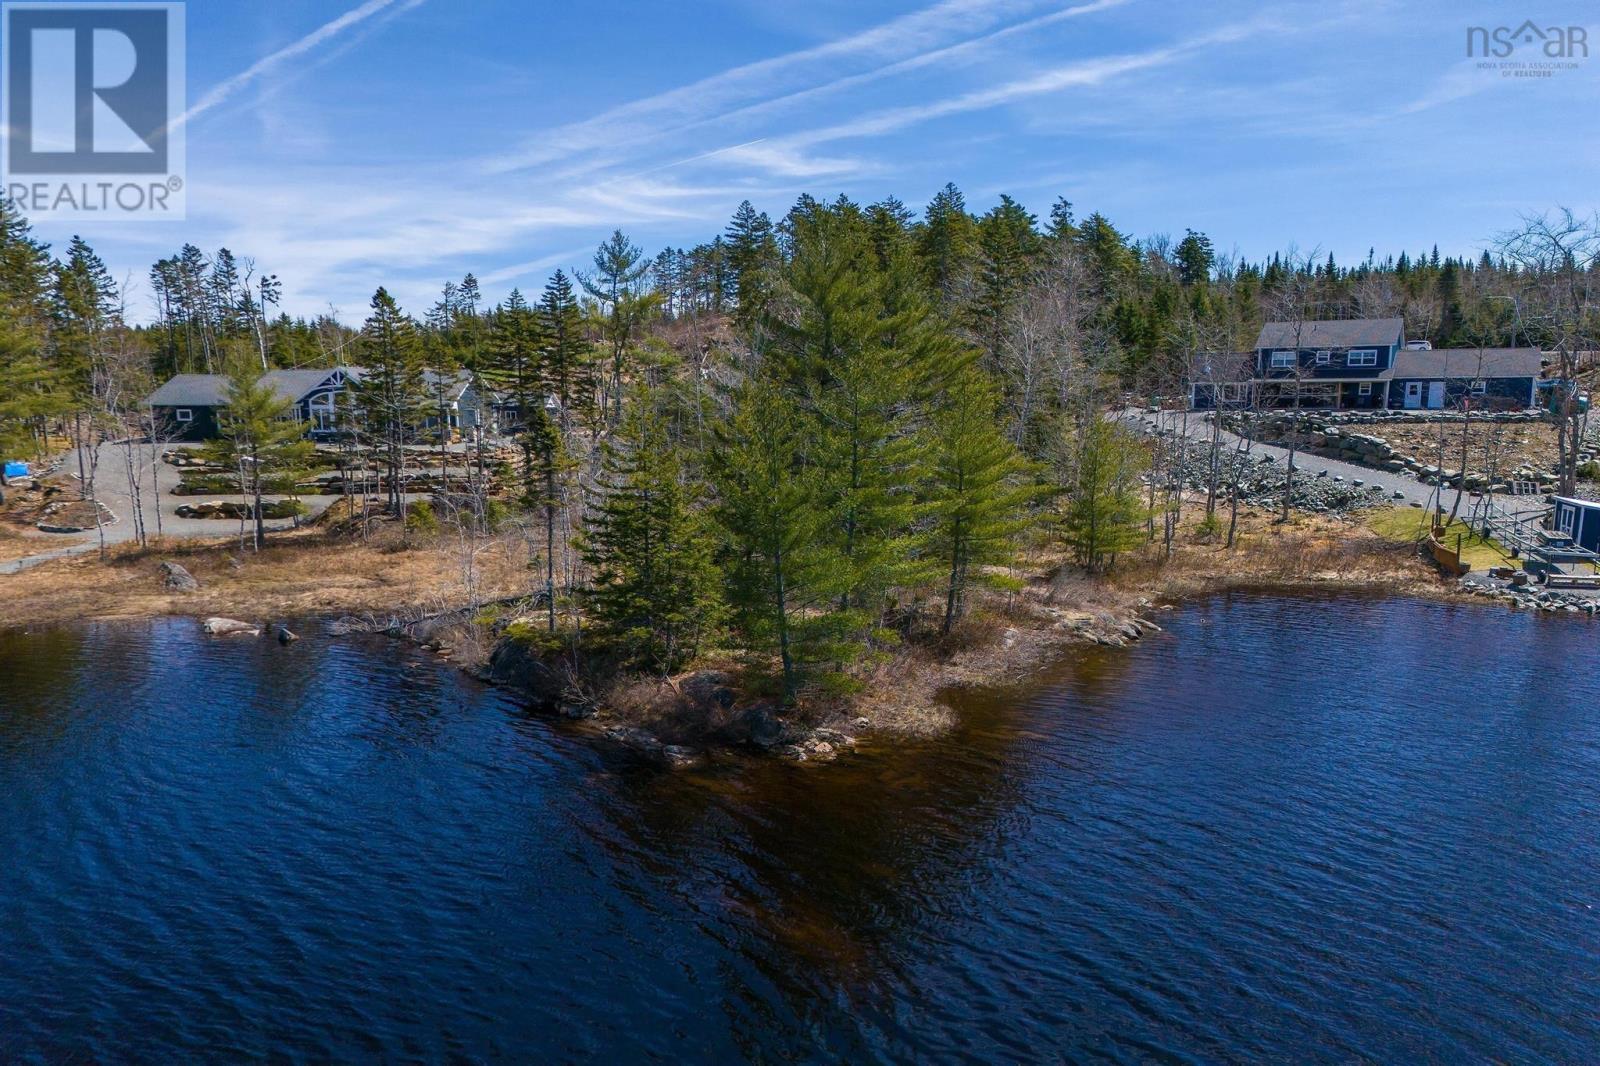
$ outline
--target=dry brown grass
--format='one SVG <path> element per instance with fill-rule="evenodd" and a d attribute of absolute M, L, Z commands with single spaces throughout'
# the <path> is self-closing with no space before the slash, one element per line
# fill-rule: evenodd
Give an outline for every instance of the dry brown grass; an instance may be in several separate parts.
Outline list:
<path fill-rule="evenodd" d="M 1486 423 L 1475 423 L 1468 427 L 1467 468 L 1470 473 L 1485 473 L 1488 450 L 1498 429 L 1499 435 L 1497 469 L 1503 475 L 1525 464 L 1539 470 L 1553 469 L 1557 461 L 1558 449 L 1556 427 L 1548 422 L 1510 423 L 1497 426 Z M 1357 427 L 1358 431 L 1384 439 L 1399 452 L 1430 464 L 1438 461 L 1440 432 L 1442 427 L 1445 441 L 1443 467 L 1459 468 L 1461 457 L 1461 426 L 1453 424 L 1387 424 Z"/>
<path fill-rule="evenodd" d="M 1440 576 L 1411 545 L 1400 545 L 1377 535 L 1358 520 L 1328 516 L 1295 514 L 1286 524 L 1274 514 L 1251 508 L 1241 510 L 1239 532 L 1234 549 L 1225 548 L 1220 536 L 1206 538 L 1198 532 L 1201 509 L 1192 505 L 1176 540 L 1172 559 L 1164 559 L 1156 548 L 1147 549 L 1108 578 L 1114 586 L 1169 601 L 1231 588 L 1264 587 L 1293 588 L 1365 588 L 1415 592 L 1439 590 Z"/>
<path fill-rule="evenodd" d="M 404 539 L 391 527 L 367 541 L 332 541 L 314 532 L 272 535 L 259 555 L 240 550 L 236 537 L 204 542 L 189 540 L 114 548 L 105 563 L 95 554 L 43 564 L 19 574 L 0 578 L 0 625 L 39 624 L 91 618 L 136 617 L 172 614 L 194 616 L 227 615 L 252 620 L 329 614 L 383 612 L 422 607 L 444 608 L 466 601 L 461 555 L 456 544 L 446 539 Z M 482 600 L 514 595 L 526 590 L 526 547 L 508 540 L 492 542 L 478 555 L 478 594 Z M 159 565 L 167 560 L 185 566 L 201 584 L 197 593 L 174 593 L 163 586 Z"/>

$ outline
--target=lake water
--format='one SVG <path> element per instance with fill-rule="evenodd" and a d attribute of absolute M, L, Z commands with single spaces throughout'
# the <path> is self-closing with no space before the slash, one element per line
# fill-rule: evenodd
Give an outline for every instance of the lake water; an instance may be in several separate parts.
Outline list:
<path fill-rule="evenodd" d="M 1199 1061 L 1600 1061 L 1600 684 L 1594 666 L 1599 629 L 1583 621 L 1393 600 L 1237 597 L 1168 613 L 1165 634 L 1125 651 L 1088 651 L 1042 676 L 1028 692 L 965 699 L 959 733 L 822 768 L 760 763 L 683 777 L 640 769 L 403 646 L 309 635 L 300 644 L 206 639 L 186 620 L 0 635 L 0 1061 L 501 1060 Z"/>

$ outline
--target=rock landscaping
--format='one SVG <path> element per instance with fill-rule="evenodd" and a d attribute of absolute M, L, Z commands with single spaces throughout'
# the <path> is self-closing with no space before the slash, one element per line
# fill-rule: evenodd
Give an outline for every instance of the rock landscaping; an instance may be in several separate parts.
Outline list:
<path fill-rule="evenodd" d="M 1390 494 L 1381 488 L 1338 476 L 1302 470 L 1297 465 L 1290 500 L 1291 507 L 1317 514 L 1346 514 L 1391 503 Z M 1237 480 L 1242 503 L 1269 509 L 1281 506 L 1286 482 L 1284 466 L 1272 457 L 1258 454 L 1242 455 L 1235 449 L 1225 445 L 1219 455 L 1218 492 L 1225 497 Z M 1185 455 L 1182 467 L 1185 488 L 1197 492 L 1207 492 L 1210 478 L 1211 446 L 1206 441 L 1191 438 L 1185 445 Z M 1170 441 L 1178 435 L 1174 431 L 1162 430 L 1157 434 Z"/>
<path fill-rule="evenodd" d="M 1311 455 L 1395 473 L 1410 473 L 1428 484 L 1439 484 L 1472 492 L 1510 493 L 1518 482 L 1534 486 L 1540 495 L 1554 492 L 1557 473 L 1525 466 L 1500 472 L 1497 477 L 1443 467 L 1422 457 L 1402 454 L 1381 436 L 1353 431 L 1352 426 L 1395 422 L 1460 423 L 1465 416 L 1452 412 L 1436 412 L 1423 415 L 1393 413 L 1321 412 L 1260 415 L 1231 415 L 1223 423 L 1231 431 L 1261 442 L 1286 447 L 1291 445 Z M 1522 423 L 1541 420 L 1537 414 L 1522 412 L 1503 413 L 1475 413 L 1472 417 L 1475 423 Z"/>

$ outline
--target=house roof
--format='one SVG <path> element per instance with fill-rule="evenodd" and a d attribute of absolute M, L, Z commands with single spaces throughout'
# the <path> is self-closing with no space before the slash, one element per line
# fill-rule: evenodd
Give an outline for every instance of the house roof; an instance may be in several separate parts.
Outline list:
<path fill-rule="evenodd" d="M 1236 383 L 1250 380 L 1253 376 L 1255 354 L 1251 352 L 1200 352 L 1193 355 L 1190 371 L 1192 381 L 1204 383 Z"/>
<path fill-rule="evenodd" d="M 444 399 L 457 402 L 472 384 L 472 376 L 467 371 L 456 371 L 446 374 L 428 370 L 423 373 L 424 386 L 430 398 L 438 398 L 441 383 L 443 383 Z"/>
<path fill-rule="evenodd" d="M 176 407 L 225 406 L 229 381 L 226 375 L 201 374 L 180 374 L 167 381 L 145 400 L 147 406 Z M 325 385 L 336 372 L 341 372 L 352 382 L 359 382 L 367 372 L 362 367 L 332 367 L 334 368 L 272 370 L 262 375 L 262 381 L 289 403 L 299 402 Z M 465 371 L 439 372 L 429 370 L 423 373 L 424 386 L 431 399 L 436 397 L 439 384 L 443 381 L 445 399 L 458 402 L 473 382 L 471 375 Z"/>
<path fill-rule="evenodd" d="M 220 375 L 196 374 L 178 374 L 161 386 L 146 399 L 146 405 L 187 407 L 198 406 L 219 406 L 223 404 L 228 380 Z"/>
<path fill-rule="evenodd" d="M 230 379 L 225 375 L 207 374 L 180 374 L 172 378 L 146 398 L 146 406 L 177 407 L 225 406 Z M 334 372 L 335 368 L 272 370 L 262 375 L 262 382 L 272 388 L 278 396 L 291 403 L 297 402 L 324 384 Z"/>
<path fill-rule="evenodd" d="M 1457 349 L 1403 350 L 1396 354 L 1391 377 L 1396 379 L 1417 378 L 1450 379 L 1538 378 L 1542 370 L 1542 353 L 1536 348 L 1455 348 Z"/>
<path fill-rule="evenodd" d="M 1391 345 L 1399 343 L 1403 330 L 1403 319 L 1397 318 L 1312 321 L 1298 323 L 1284 322 L 1268 322 L 1263 327 L 1254 346 L 1258 349 L 1277 348 L 1340 348 Z"/>

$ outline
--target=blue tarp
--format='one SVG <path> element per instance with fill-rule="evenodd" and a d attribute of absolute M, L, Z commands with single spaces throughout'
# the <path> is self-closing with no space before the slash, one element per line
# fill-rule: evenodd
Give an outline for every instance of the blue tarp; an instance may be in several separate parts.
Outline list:
<path fill-rule="evenodd" d="M 6 461 L 4 465 L 4 473 L 7 478 L 21 478 L 29 476 L 29 467 L 26 462 L 16 461 Z"/>

